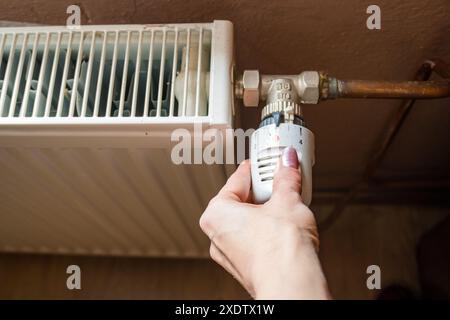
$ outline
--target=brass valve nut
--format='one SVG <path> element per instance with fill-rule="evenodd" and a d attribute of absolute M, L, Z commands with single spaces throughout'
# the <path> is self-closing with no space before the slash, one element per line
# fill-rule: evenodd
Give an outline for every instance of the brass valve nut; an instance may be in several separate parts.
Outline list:
<path fill-rule="evenodd" d="M 257 107 L 259 103 L 260 89 L 260 75 L 258 70 L 246 70 L 243 74 L 242 82 L 243 90 L 243 102 L 244 106 L 249 107 Z"/>
<path fill-rule="evenodd" d="M 299 75 L 298 80 L 298 89 L 300 97 L 301 103 L 306 104 L 318 104 L 320 97 L 320 76 L 319 72 L 315 71 L 304 71 Z"/>

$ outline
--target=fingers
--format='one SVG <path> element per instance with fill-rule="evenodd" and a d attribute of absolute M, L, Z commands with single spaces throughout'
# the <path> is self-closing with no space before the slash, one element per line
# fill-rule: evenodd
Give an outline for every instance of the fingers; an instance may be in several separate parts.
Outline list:
<path fill-rule="evenodd" d="M 219 228 L 224 229 L 229 228 L 233 228 L 237 220 L 236 215 L 242 216 L 242 209 L 250 204 L 245 202 L 248 200 L 250 192 L 251 181 L 250 170 L 250 163 L 246 159 L 230 177 L 225 185 L 220 191 L 209 203 L 206 209 L 202 215 L 199 222 L 201 228 L 206 235 L 211 239 Z"/>
<path fill-rule="evenodd" d="M 278 165 L 277 169 L 274 175 L 272 197 L 272 199 L 275 198 L 287 199 L 292 196 L 300 198 L 301 188 L 301 174 L 299 169 L 299 162 L 296 149 L 292 147 L 286 147 L 283 151 L 280 159 Z"/>
<path fill-rule="evenodd" d="M 244 223 L 248 217 L 248 215 L 252 213 L 254 209 L 251 204 L 227 200 L 216 196 L 209 202 L 208 206 L 200 218 L 199 223 L 200 227 L 205 234 L 212 240 L 218 233 L 231 230 L 234 230 Z"/>
<path fill-rule="evenodd" d="M 247 159 L 241 163 L 237 169 L 229 178 L 225 185 L 218 194 L 218 198 L 219 197 L 235 200 L 242 202 L 246 202 L 248 199 L 250 194 L 251 182 L 250 163 Z"/>

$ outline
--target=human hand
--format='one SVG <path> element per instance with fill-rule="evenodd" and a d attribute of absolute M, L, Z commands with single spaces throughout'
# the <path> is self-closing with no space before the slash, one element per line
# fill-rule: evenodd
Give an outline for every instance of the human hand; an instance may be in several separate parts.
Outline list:
<path fill-rule="evenodd" d="M 298 169 L 299 165 L 295 149 L 289 147 L 284 149 L 274 176 L 272 196 L 269 201 L 262 205 L 251 204 L 251 183 L 250 164 L 248 160 L 243 162 L 221 190 L 211 201 L 200 219 L 201 228 L 211 240 L 210 253 L 211 257 L 241 283 L 254 298 L 265 299 L 324 299 L 330 297 L 317 254 L 319 243 L 317 230 L 314 214 L 301 200 L 301 176 Z"/>

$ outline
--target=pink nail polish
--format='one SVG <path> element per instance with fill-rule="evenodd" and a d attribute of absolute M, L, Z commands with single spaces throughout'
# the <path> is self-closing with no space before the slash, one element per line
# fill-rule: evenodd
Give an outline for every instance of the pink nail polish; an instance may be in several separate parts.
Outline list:
<path fill-rule="evenodd" d="M 299 163 L 296 149 L 292 147 L 287 147 L 283 150 L 281 159 L 282 161 L 282 165 L 285 166 L 293 168 L 298 168 Z"/>

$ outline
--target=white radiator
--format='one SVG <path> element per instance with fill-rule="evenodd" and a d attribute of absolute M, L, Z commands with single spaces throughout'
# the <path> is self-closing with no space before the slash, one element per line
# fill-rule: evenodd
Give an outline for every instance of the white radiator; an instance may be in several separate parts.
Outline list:
<path fill-rule="evenodd" d="M 194 123 L 200 123 L 204 130 L 210 128 L 226 129 L 232 127 L 233 111 L 232 76 L 233 68 L 233 36 L 231 23 L 223 21 L 202 24 L 99 26 L 84 26 L 76 30 L 59 27 L 0 28 L 0 208 L 0 251 L 81 254 L 156 256 L 201 256 L 207 254 L 208 242 L 198 227 L 198 218 L 209 200 L 223 184 L 231 169 L 224 165 L 174 165 L 171 160 L 171 132 L 182 127 L 192 132 Z"/>

